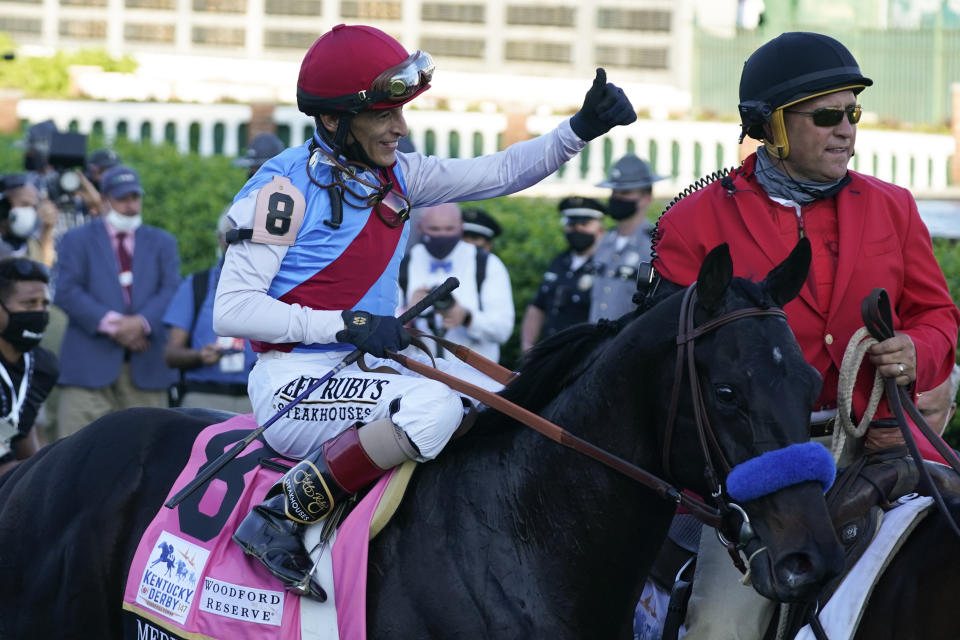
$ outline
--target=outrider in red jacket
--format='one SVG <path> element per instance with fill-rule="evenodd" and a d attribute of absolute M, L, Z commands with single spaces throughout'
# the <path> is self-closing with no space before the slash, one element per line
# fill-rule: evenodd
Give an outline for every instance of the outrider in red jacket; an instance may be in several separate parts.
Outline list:
<path fill-rule="evenodd" d="M 895 330 L 909 335 L 916 347 L 917 367 L 916 389 L 928 391 L 946 379 L 953 367 L 960 314 L 950 295 L 942 272 L 934 257 L 929 232 L 920 218 L 912 195 L 905 189 L 850 170 L 850 182 L 834 196 L 802 207 L 784 206 L 768 197 L 753 175 L 756 158 L 754 153 L 732 175 L 732 181 L 717 181 L 679 201 L 662 216 L 658 225 L 655 266 L 664 279 L 686 286 L 696 279 L 701 262 L 710 250 L 725 241 L 730 247 L 735 275 L 758 280 L 786 258 L 802 234 L 810 239 L 813 254 L 810 275 L 799 296 L 785 306 L 786 314 L 807 361 L 819 371 L 825 382 L 816 409 L 836 408 L 837 381 L 843 353 L 853 333 L 862 326 L 861 302 L 876 286 L 885 288 L 893 308 Z M 854 391 L 853 405 L 857 416 L 861 415 L 868 401 L 874 370 L 866 359 Z M 923 457 L 943 462 L 938 453 L 916 432 Z M 884 400 L 876 413 L 879 419 L 891 414 Z"/>

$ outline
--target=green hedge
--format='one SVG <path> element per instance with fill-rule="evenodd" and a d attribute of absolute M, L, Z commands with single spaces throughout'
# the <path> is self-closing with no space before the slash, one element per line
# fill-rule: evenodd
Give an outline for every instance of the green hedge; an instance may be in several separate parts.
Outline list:
<path fill-rule="evenodd" d="M 933 242 L 934 253 L 945 275 L 952 299 L 956 302 L 960 299 L 960 245 L 955 241 L 936 237 Z M 960 410 L 952 418 L 945 431 L 944 438 L 955 448 L 960 449 Z"/>
<path fill-rule="evenodd" d="M 129 73 L 136 70 L 137 64 L 132 57 L 112 58 L 102 48 L 69 52 L 59 51 L 51 56 L 23 56 L 18 53 L 14 59 L 0 61 L 0 87 L 18 89 L 27 98 L 69 98 L 73 92 L 70 85 L 70 66 L 97 66 L 108 72 L 118 72 Z M 0 33 L 0 52 L 12 52 L 16 50 L 16 44 L 8 34 Z"/>
<path fill-rule="evenodd" d="M 114 146 L 124 161 L 139 170 L 146 191 L 143 216 L 146 222 L 168 230 L 178 238 L 181 258 L 181 270 L 184 274 L 208 267 L 215 259 L 215 222 L 244 182 L 245 170 L 231 166 L 231 159 L 220 157 L 203 158 L 195 154 L 182 155 L 170 144 L 157 147 L 118 140 Z M 519 327 L 525 308 L 531 300 L 546 267 L 554 255 L 564 248 L 560 217 L 553 199 L 505 197 L 474 204 L 484 208 L 502 224 L 504 232 L 496 241 L 495 251 L 507 266 L 511 279 L 517 316 L 514 334 L 503 350 L 502 362 L 508 367 L 516 366 L 519 356 Z M 935 253 L 944 271 L 954 300 L 960 299 L 960 245 L 939 239 L 934 242 Z M 12 146 L 19 136 L 0 136 L 0 172 L 19 171 L 22 166 L 22 151 Z M 960 446 L 960 417 L 955 417 L 948 429 L 948 440 L 955 446 Z M 649 215 L 653 220 L 665 204 L 658 201 L 650 207 Z M 92 150 L 99 145 L 94 141 L 88 147 Z"/>

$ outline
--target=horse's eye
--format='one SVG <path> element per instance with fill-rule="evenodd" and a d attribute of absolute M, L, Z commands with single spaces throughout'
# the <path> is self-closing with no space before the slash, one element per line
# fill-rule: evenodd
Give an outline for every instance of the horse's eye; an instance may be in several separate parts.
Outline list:
<path fill-rule="evenodd" d="M 730 405 L 735 405 L 737 397 L 735 391 L 729 385 L 721 384 L 717 384 L 715 387 L 715 393 L 719 402 Z"/>

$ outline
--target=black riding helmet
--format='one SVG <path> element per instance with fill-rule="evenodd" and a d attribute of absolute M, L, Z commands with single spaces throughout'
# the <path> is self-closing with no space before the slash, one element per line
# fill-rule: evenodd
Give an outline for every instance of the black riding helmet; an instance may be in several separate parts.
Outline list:
<path fill-rule="evenodd" d="M 790 151 L 783 120 L 783 109 L 799 102 L 837 91 L 851 90 L 855 95 L 874 82 L 862 74 L 854 57 L 842 43 L 826 35 L 809 32 L 787 32 L 759 47 L 745 62 L 741 77 L 739 90 L 742 131 L 741 140 L 746 135 L 764 142 L 773 157 L 785 158 Z M 770 123 L 772 139 L 769 139 L 763 126 Z"/>

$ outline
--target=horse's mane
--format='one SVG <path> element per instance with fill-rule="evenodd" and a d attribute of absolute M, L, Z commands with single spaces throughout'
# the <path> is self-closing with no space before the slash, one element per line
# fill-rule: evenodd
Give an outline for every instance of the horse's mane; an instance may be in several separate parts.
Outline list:
<path fill-rule="evenodd" d="M 518 375 L 499 395 L 535 413 L 540 413 L 542 409 L 577 377 L 592 361 L 591 355 L 603 343 L 618 333 L 634 316 L 629 314 L 616 321 L 601 320 L 596 324 L 585 323 L 569 327 L 537 343 L 527 354 L 521 364 Z"/>
<path fill-rule="evenodd" d="M 600 351 L 600 347 L 615 337 L 627 326 L 685 288 L 668 281 L 664 280 L 655 295 L 649 297 L 633 311 L 616 320 L 600 320 L 596 324 L 586 323 L 571 326 L 537 343 L 524 357 L 518 370 L 519 375 L 498 394 L 506 399 L 534 413 L 540 414 L 548 404 L 582 376 L 583 372 L 593 364 Z M 772 304 L 768 294 L 754 283 L 736 278 L 731 285 L 740 295 L 758 306 L 766 307 Z M 499 412 L 483 412 L 495 423 L 509 424 Z"/>

